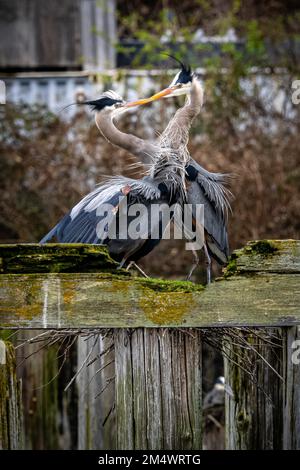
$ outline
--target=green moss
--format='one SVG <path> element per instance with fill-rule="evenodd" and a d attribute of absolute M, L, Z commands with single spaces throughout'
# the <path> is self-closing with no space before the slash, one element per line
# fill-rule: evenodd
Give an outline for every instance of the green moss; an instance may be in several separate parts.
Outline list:
<path fill-rule="evenodd" d="M 156 292 L 149 289 L 145 289 L 142 294 L 139 301 L 139 307 L 147 318 L 154 324 L 163 326 L 172 324 L 174 325 L 183 323 L 183 319 L 193 302 L 192 294 L 186 294 L 187 298 L 182 296 L 181 292 L 170 293 L 162 292 Z"/>
<path fill-rule="evenodd" d="M 232 254 L 228 264 L 224 270 L 224 279 L 228 278 L 240 272 L 239 258 L 255 256 L 256 255 L 264 256 L 268 256 L 273 254 L 279 250 L 283 248 L 283 242 L 286 246 L 286 241 L 271 240 L 261 240 L 257 241 L 253 241 L 249 242 L 243 249 L 235 250 Z"/>
<path fill-rule="evenodd" d="M 233 275 L 237 272 L 237 259 L 238 257 L 236 253 L 233 253 L 229 261 L 229 262 L 224 270 L 224 277 L 225 279 Z"/>
<path fill-rule="evenodd" d="M 43 245 L 35 244 L 14 244 L 10 245 L 0 245 L 0 273 L 32 273 L 55 272 L 111 272 L 116 271 L 118 267 L 118 263 L 111 258 L 106 247 L 98 245 L 78 244 L 47 244 Z M 127 271 L 121 270 L 125 273 Z"/>
<path fill-rule="evenodd" d="M 197 292 L 202 291 L 205 287 L 199 284 L 195 284 L 189 281 L 169 281 L 161 279 L 150 278 L 146 279 L 140 278 L 136 278 L 135 281 L 144 286 L 156 292 L 178 292 L 182 293 Z"/>
<path fill-rule="evenodd" d="M 260 254 L 263 255 L 267 255 L 272 254 L 278 250 L 278 249 L 275 244 L 271 241 L 267 240 L 262 240 L 258 241 L 252 242 L 249 245 L 250 248 L 252 253 Z"/>

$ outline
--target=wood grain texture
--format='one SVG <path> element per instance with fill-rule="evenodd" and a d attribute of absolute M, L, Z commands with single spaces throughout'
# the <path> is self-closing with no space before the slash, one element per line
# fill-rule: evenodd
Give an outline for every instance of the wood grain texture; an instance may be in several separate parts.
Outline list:
<path fill-rule="evenodd" d="M 201 356 L 202 348 L 199 331 L 194 330 L 183 332 L 178 330 L 162 329 L 147 329 L 143 328 L 131 332 L 121 329 L 115 330 L 116 396 L 116 416 L 117 448 L 121 449 L 168 450 L 172 449 L 193 450 L 200 449 L 202 441 L 201 386 Z"/>
<path fill-rule="evenodd" d="M 105 427 L 103 424 L 114 404 L 114 387 L 112 382 L 108 387 L 106 382 L 114 376 L 114 364 L 109 364 L 113 359 L 113 355 L 105 356 L 105 351 L 108 343 L 106 338 L 103 338 L 99 333 L 98 337 L 88 337 L 79 336 L 77 343 L 77 371 L 80 371 L 76 379 L 78 398 L 78 450 L 95 449 L 112 449 L 115 447 L 114 430 L 114 422 L 113 415 L 110 419 L 109 423 Z"/>
<path fill-rule="evenodd" d="M 300 450 L 300 327 L 286 328 L 284 332 L 284 377 L 285 381 L 284 396 L 284 407 L 283 411 L 284 421 L 283 448 L 289 450 Z"/>
<path fill-rule="evenodd" d="M 68 433 L 65 434 L 59 401 L 59 380 L 58 375 L 59 365 L 57 356 L 58 352 L 57 344 L 43 348 L 37 343 L 30 343 L 29 339 L 44 332 L 37 330 L 33 331 L 28 330 L 26 331 L 18 332 L 18 338 L 15 344 L 19 344 L 28 341 L 21 350 L 16 350 L 18 369 L 18 374 L 22 382 L 22 397 L 25 414 L 24 412 L 25 449 L 33 450 L 52 449 L 59 449 L 63 442 L 67 447 L 70 443 Z"/>
<path fill-rule="evenodd" d="M 24 441 L 23 430 L 23 420 L 21 392 L 21 385 L 16 376 L 16 368 L 15 353 L 13 345 L 8 342 L 0 340 L 0 450 L 9 449 L 11 450 L 22 449 Z"/>
<path fill-rule="evenodd" d="M 226 448 L 230 450 L 267 450 L 282 449 L 283 441 L 283 382 L 270 367 L 272 367 L 278 374 L 282 374 L 282 341 L 278 340 L 278 346 L 272 345 L 268 342 L 264 342 L 251 334 L 246 338 L 250 345 L 253 345 L 254 350 L 234 345 L 232 341 L 226 342 L 225 373 L 225 381 L 232 389 L 233 397 L 225 393 L 225 432 Z M 250 367 L 251 377 L 245 370 Z M 269 335 L 272 330 L 268 329 Z"/>

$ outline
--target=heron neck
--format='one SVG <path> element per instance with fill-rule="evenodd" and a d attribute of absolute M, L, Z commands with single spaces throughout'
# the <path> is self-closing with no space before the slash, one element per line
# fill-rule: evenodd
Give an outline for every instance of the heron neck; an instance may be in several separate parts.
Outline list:
<path fill-rule="evenodd" d="M 149 164 L 159 150 L 156 144 L 144 140 L 131 134 L 125 133 L 120 131 L 115 125 L 113 121 L 111 114 L 105 113 L 107 114 L 96 113 L 95 120 L 97 126 L 102 135 L 111 143 L 119 147 L 128 151 L 140 159 L 142 163 Z"/>
<path fill-rule="evenodd" d="M 112 115 L 108 113 L 104 114 L 100 113 L 96 113 L 95 120 L 96 125 L 103 136 L 108 141 L 114 145 L 124 148 L 131 151 L 131 146 L 128 140 L 128 135 L 124 133 L 117 129 L 113 121 Z"/>

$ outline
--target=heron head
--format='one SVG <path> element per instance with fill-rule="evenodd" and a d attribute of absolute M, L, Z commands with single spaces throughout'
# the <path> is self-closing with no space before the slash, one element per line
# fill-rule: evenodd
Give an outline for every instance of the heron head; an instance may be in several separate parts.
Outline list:
<path fill-rule="evenodd" d="M 175 76 L 170 84 L 166 90 L 170 90 L 170 93 L 166 94 L 165 97 L 171 97 L 186 94 L 190 91 L 192 83 L 193 77 L 190 66 L 184 64 L 176 58 L 172 57 L 181 64 L 181 69 Z"/>
<path fill-rule="evenodd" d="M 119 96 L 115 91 L 109 90 L 102 94 L 99 98 L 95 100 L 85 101 L 80 104 L 89 105 L 92 109 L 98 113 L 102 112 L 107 113 L 114 115 L 118 114 L 124 107 L 126 103 L 121 96 Z"/>
<path fill-rule="evenodd" d="M 174 57 L 170 56 L 175 60 L 180 63 L 181 69 L 176 75 L 168 87 L 146 99 L 139 100 L 135 102 L 129 103 L 125 105 L 126 107 L 135 106 L 146 104 L 151 102 L 156 101 L 162 98 L 168 98 L 176 96 L 185 95 L 190 92 L 194 75 L 191 71 L 191 67 L 189 65 L 185 65 L 180 61 Z"/>

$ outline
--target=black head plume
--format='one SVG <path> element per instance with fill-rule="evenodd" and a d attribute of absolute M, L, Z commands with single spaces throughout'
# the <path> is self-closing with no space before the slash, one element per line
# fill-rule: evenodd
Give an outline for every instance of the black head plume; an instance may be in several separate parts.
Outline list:
<path fill-rule="evenodd" d="M 122 103 L 124 102 L 122 98 L 114 92 L 110 90 L 105 92 L 96 100 L 83 101 L 75 103 L 72 103 L 64 107 L 61 111 L 65 109 L 70 106 L 77 105 L 87 105 L 91 106 L 92 110 L 99 111 L 103 110 L 106 107 L 110 107 L 117 103 Z"/>
<path fill-rule="evenodd" d="M 86 101 L 79 104 L 83 104 L 91 106 L 93 111 L 100 111 L 104 109 L 106 107 L 110 107 L 117 103 L 121 103 L 124 101 L 120 99 L 116 99 L 108 97 L 103 97 L 96 100 L 88 101 Z"/>
<path fill-rule="evenodd" d="M 167 53 L 162 53 L 162 54 L 171 58 L 181 65 L 181 70 L 176 78 L 176 80 L 173 84 L 173 85 L 181 83 L 185 84 L 191 82 L 192 80 L 191 68 L 188 64 L 186 65 L 180 60 L 174 56 L 171 55 Z"/>

